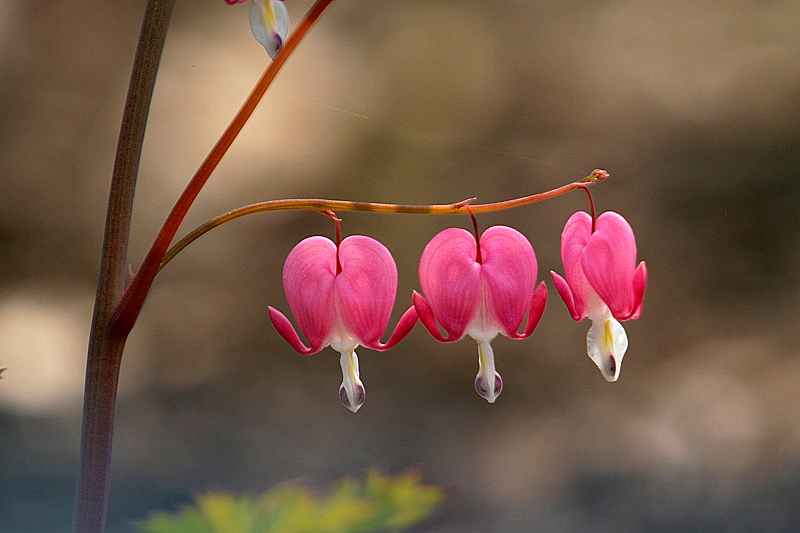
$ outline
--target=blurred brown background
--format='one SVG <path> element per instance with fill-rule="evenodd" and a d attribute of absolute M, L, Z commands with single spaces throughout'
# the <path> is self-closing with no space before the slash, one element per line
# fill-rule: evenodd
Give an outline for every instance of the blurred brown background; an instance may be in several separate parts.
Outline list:
<path fill-rule="evenodd" d="M 632 224 L 651 275 L 643 317 L 624 324 L 631 341 L 619 383 L 607 384 L 584 352 L 588 322 L 573 323 L 549 280 L 549 269 L 561 271 L 558 236 L 569 215 L 587 204 L 583 194 L 480 218 L 482 226 L 510 224 L 531 238 L 550 289 L 550 302 L 538 331 L 527 341 L 495 340 L 494 347 L 506 390 L 493 406 L 473 392 L 477 348 L 470 339 L 443 347 L 418 326 L 401 346 L 386 353 L 359 350 L 368 401 L 356 416 L 338 403 L 339 359 L 331 349 L 305 359 L 291 350 L 268 323 L 267 304 L 288 312 L 279 274 L 290 247 L 309 234 L 333 235 L 330 222 L 315 212 L 256 215 L 217 229 L 180 255 L 158 278 L 126 351 L 118 413 L 108 531 L 127 532 L 153 509 L 176 509 L 197 492 L 218 489 L 253 493 L 298 476 L 316 487 L 375 465 L 390 473 L 415 468 L 451 493 L 445 511 L 418 531 L 449 533 L 552 531 L 595 532 L 800 531 L 800 344 L 795 320 L 799 313 L 800 5 L 796 0 L 755 2 L 338 0 L 297 51 L 201 195 L 185 223 L 185 232 L 220 212 L 251 202 L 282 197 L 326 197 L 406 203 L 448 202 L 470 197 L 493 201 L 550 189 L 605 167 L 613 178 L 593 189 L 599 210 L 621 211 Z M 144 1 L 0 0 L 0 367 L 8 367 L 0 381 L 0 532 L 68 532 L 76 473 L 85 351 L 114 149 Z M 137 197 L 130 260 L 136 269 L 171 204 L 264 69 L 267 57 L 250 35 L 246 5 L 230 7 L 220 0 L 178 1 L 153 104 Z M 386 243 L 398 262 L 400 283 L 393 325 L 417 288 L 416 263 L 427 240 L 447 225 L 470 226 L 466 218 L 340 213 L 345 234 L 366 233 Z M 295 23 L 311 1 L 288 1 Z"/>

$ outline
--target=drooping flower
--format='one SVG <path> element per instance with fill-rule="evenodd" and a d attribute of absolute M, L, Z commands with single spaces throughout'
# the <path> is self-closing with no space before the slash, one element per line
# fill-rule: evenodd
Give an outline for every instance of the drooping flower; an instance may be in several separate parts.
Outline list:
<path fill-rule="evenodd" d="M 410 332 L 417 320 L 417 314 L 413 306 L 405 312 L 389 340 L 384 344 L 379 340 L 387 326 L 394 303 L 397 285 L 397 271 L 394 260 L 386 247 L 372 238 L 356 235 L 345 238 L 338 247 L 329 239 L 319 236 L 309 237 L 295 246 L 286 259 L 283 271 L 283 281 L 286 298 L 300 328 L 311 346 L 306 347 L 287 317 L 273 307 L 268 308 L 270 319 L 279 333 L 295 350 L 304 355 L 313 354 L 328 346 L 339 352 L 343 378 L 339 392 L 340 398 L 346 407 L 355 413 L 364 402 L 365 392 L 360 377 L 358 359 L 355 350 L 359 345 L 375 350 L 384 351 L 395 345 Z"/>
<path fill-rule="evenodd" d="M 453 342 L 469 334 L 478 344 L 479 371 L 475 381 L 476 392 L 492 404 L 502 391 L 502 379 L 495 369 L 493 351 L 490 343 L 499 332 L 513 339 L 527 338 L 536 327 L 546 305 L 547 291 L 544 283 L 536 284 L 538 267 L 533 247 L 523 235 L 510 227 L 495 226 L 486 230 L 479 239 L 479 246 L 472 234 L 460 228 L 449 228 L 436 235 L 424 249 L 419 266 L 419 278 L 424 297 L 414 291 L 413 301 L 421 322 L 433 337 L 440 341 Z M 529 319 L 522 333 L 518 332 L 527 312 Z M 446 338 L 438 329 L 437 320 L 446 333 Z"/>
<path fill-rule="evenodd" d="M 565 278 L 552 271 L 553 282 L 574 320 L 579 321 L 587 317 L 593 322 L 587 337 L 587 353 L 598 367 L 607 381 L 612 382 L 618 380 L 622 359 L 628 346 L 627 334 L 619 321 L 635 319 L 640 316 L 647 280 L 647 270 L 644 261 L 636 265 L 636 246 L 634 234 L 628 222 L 620 215 L 614 212 L 606 212 L 598 217 L 593 232 L 591 216 L 585 212 L 576 212 L 567 222 L 562 233 L 561 253 L 565 271 Z"/>
<path fill-rule="evenodd" d="M 274 58 L 278 51 L 282 46 L 288 33 L 289 21 L 287 9 L 281 0 L 253 0 L 249 15 L 251 30 L 255 39 L 265 48 L 270 58 Z M 229 4 L 233 5 L 245 2 L 247 0 L 224 0 Z"/>

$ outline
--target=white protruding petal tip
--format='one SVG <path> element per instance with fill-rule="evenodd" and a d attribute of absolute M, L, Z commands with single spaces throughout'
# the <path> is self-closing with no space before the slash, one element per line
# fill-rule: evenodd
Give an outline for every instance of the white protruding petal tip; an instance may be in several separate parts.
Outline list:
<path fill-rule="evenodd" d="M 485 399 L 490 403 L 494 403 L 498 396 L 501 394 L 503 386 L 502 379 L 499 374 L 495 371 L 493 352 L 489 341 L 478 341 L 479 365 L 479 370 L 475 380 L 475 388 L 479 395 Z"/>
<path fill-rule="evenodd" d="M 340 387 L 339 392 L 340 399 L 345 407 L 346 407 L 351 411 L 355 413 L 358 411 L 363 404 L 365 397 L 365 390 L 362 383 L 358 383 L 348 391 L 348 388 L 344 382 Z"/>
<path fill-rule="evenodd" d="M 353 412 L 357 412 L 364 402 L 365 398 L 365 390 L 360 378 L 357 355 L 354 350 L 347 352 L 342 352 L 340 362 L 343 374 L 343 381 L 339 389 L 339 396 L 344 406 Z"/>
<path fill-rule="evenodd" d="M 623 358 L 628 346 L 628 340 L 625 330 L 617 320 L 607 315 L 601 319 L 593 321 L 587 336 L 587 350 L 588 354 L 598 367 L 606 380 L 611 383 L 618 379 Z"/>
<path fill-rule="evenodd" d="M 480 373 L 477 376 L 475 382 L 475 388 L 479 395 L 485 399 L 490 403 L 494 403 L 495 401 L 502 391 L 503 384 L 501 376 L 495 371 L 493 381 L 489 376 L 485 376 Z"/>
<path fill-rule="evenodd" d="M 264 47 L 270 57 L 274 58 L 287 36 L 289 24 L 288 13 L 284 4 L 278 0 L 253 0 L 250 12 L 250 20 L 251 30 L 255 39 Z"/>

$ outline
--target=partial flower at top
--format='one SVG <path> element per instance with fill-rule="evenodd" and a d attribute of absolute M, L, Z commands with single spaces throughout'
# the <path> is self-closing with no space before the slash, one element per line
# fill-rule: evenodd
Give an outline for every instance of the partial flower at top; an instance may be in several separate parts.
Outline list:
<path fill-rule="evenodd" d="M 562 233 L 561 253 L 565 271 L 565 278 L 552 271 L 553 282 L 574 320 L 579 321 L 587 317 L 593 322 L 587 337 L 587 353 L 598 367 L 607 381 L 612 382 L 618 379 L 622 360 L 628 346 L 627 334 L 619 322 L 640 317 L 647 280 L 647 270 L 644 261 L 636 265 L 636 246 L 634 234 L 628 222 L 620 215 L 614 212 L 606 212 L 598 217 L 593 231 L 591 216 L 585 212 L 577 212 L 568 220 Z"/>
<path fill-rule="evenodd" d="M 283 283 L 287 300 L 301 330 L 311 345 L 307 348 L 288 319 L 277 309 L 269 307 L 269 316 L 277 331 L 295 350 L 304 355 L 313 354 L 328 346 L 339 352 L 343 378 L 339 393 L 341 401 L 355 413 L 364 402 L 365 391 L 360 378 L 358 360 L 355 350 L 359 345 L 381 351 L 391 348 L 408 334 L 417 321 L 417 313 L 412 305 L 401 318 L 394 332 L 386 343 L 381 343 L 380 338 L 387 326 L 394 303 L 397 285 L 397 272 L 395 263 L 388 249 L 376 240 L 365 236 L 356 235 L 345 238 L 338 247 L 329 239 L 319 236 L 309 237 L 295 246 L 286 259 L 283 272 Z"/>
<path fill-rule="evenodd" d="M 480 237 L 478 245 L 474 236 L 463 229 L 449 228 L 436 235 L 424 249 L 419 266 L 420 284 L 425 297 L 414 291 L 413 300 L 421 322 L 433 337 L 442 342 L 457 341 L 467 334 L 478 343 L 479 370 L 474 385 L 479 395 L 492 404 L 502 391 L 502 379 L 496 371 L 491 343 L 498 333 L 516 339 L 528 337 L 536 327 L 546 305 L 547 291 L 543 281 L 537 286 L 537 262 L 533 248 L 523 235 L 510 227 L 495 226 L 486 230 Z M 522 333 L 517 332 L 528 313 L 527 324 Z M 437 321 L 447 333 L 447 338 L 438 330 Z"/>
<path fill-rule="evenodd" d="M 283 2 L 278 0 L 253 0 L 250 12 L 250 20 L 251 30 L 257 42 L 263 46 L 271 58 L 274 58 L 278 51 L 282 46 L 288 33 L 289 22 L 288 13 Z M 247 0 L 224 0 L 230 5 L 241 3 Z"/>

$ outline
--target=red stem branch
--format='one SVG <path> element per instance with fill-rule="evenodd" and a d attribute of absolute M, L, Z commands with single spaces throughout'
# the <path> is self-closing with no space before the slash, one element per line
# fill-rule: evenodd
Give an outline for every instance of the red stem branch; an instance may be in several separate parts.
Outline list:
<path fill-rule="evenodd" d="M 187 185 L 168 216 L 136 275 L 124 292 L 111 319 L 111 327 L 123 333 L 131 330 L 140 311 L 161 263 L 177 231 L 189 209 L 209 177 L 242 129 L 276 76 L 292 52 L 333 0 L 317 0 L 296 28 L 291 34 L 259 80 L 239 111 Z"/>
<path fill-rule="evenodd" d="M 166 253 L 159 267 L 159 271 L 191 243 L 209 231 L 221 225 L 241 217 L 263 212 L 285 210 L 313 210 L 327 213 L 334 211 L 355 211 L 398 214 L 458 215 L 464 213 L 467 208 L 473 213 L 486 213 L 519 207 L 542 201 L 551 199 L 577 189 L 588 190 L 588 186 L 608 178 L 608 172 L 596 168 L 590 175 L 578 181 L 548 191 L 510 200 L 485 204 L 472 204 L 473 198 L 450 204 L 412 205 L 321 199 L 290 199 L 265 201 L 241 207 L 218 216 L 200 226 L 184 237 Z"/>

